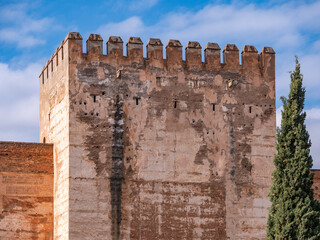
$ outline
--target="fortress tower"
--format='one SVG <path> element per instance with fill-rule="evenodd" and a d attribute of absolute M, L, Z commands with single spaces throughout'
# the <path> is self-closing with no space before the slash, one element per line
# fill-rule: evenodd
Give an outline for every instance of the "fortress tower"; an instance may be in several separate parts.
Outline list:
<path fill-rule="evenodd" d="M 78 33 L 69 33 L 40 73 L 40 142 L 53 143 L 54 173 L 54 239 L 113 239 L 227 239 L 242 240 L 264 239 L 269 205 L 268 195 L 275 151 L 276 116 L 275 111 L 275 54 L 272 48 L 264 47 L 259 55 L 254 46 L 244 46 L 239 65 L 239 51 L 236 45 L 227 44 L 222 52 L 223 60 L 221 64 L 220 47 L 215 43 L 208 43 L 204 50 L 204 63 L 202 59 L 201 45 L 197 42 L 189 42 L 185 49 L 186 60 L 182 60 L 182 44 L 177 40 L 170 40 L 166 47 L 166 59 L 163 58 L 163 45 L 160 39 L 150 39 L 146 46 L 146 58 L 143 57 L 143 43 L 139 37 L 130 37 L 126 45 L 127 56 L 123 56 L 123 40 L 119 37 L 109 37 L 107 44 L 107 55 L 103 54 L 103 41 L 100 35 L 91 34 L 86 42 L 86 51 L 82 50 L 82 36 Z"/>

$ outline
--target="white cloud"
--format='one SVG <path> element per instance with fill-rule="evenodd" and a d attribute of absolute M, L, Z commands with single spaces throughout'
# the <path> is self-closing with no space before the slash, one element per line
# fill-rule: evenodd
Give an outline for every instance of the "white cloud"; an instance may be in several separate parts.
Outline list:
<path fill-rule="evenodd" d="M 106 40 L 109 35 L 110 36 L 121 36 L 124 42 L 125 41 L 131 36 L 137 36 L 142 33 L 145 29 L 145 27 L 142 21 L 139 17 L 130 17 L 124 21 L 117 23 L 110 23 L 100 26 L 97 32 L 101 34 Z"/>
<path fill-rule="evenodd" d="M 2 116 L 0 123 L 0 140 L 5 141 L 9 140 L 20 141 L 37 141 L 38 137 L 39 108 L 38 83 L 38 78 L 37 74 L 41 71 L 42 66 L 39 64 L 31 64 L 23 69 L 12 69 L 8 64 L 0 63 L 0 116 Z"/>
<path fill-rule="evenodd" d="M 0 29 L 0 41 L 11 44 L 13 43 L 20 47 L 30 47 L 41 44 L 45 43 L 44 38 L 38 34 L 45 32 L 49 29 L 51 30 L 54 29 L 53 24 L 53 19 L 49 18 L 34 19 L 27 14 L 27 6 L 22 4 L 14 4 L 3 7 L 0 11 L 0 22 L 5 22 L 8 27 Z"/>
<path fill-rule="evenodd" d="M 307 119 L 311 121 L 316 120 L 320 120 L 320 108 L 311 108 L 313 109 L 306 110 L 307 118 Z"/>
<path fill-rule="evenodd" d="M 10 98 L 11 95 L 13 98 L 27 95 L 34 92 L 37 93 L 38 85 L 38 78 L 37 74 L 41 71 L 42 65 L 38 63 L 33 63 L 22 69 L 15 69 L 11 68 L 8 64 L 4 63 L 0 63 L 0 98 Z"/>
<path fill-rule="evenodd" d="M 1 127 L 23 126 L 38 126 L 39 110 L 38 112 L 39 105 L 39 101 L 38 96 L 34 95 L 30 95 L 32 96 L 27 96 L 23 98 L 16 101 L 11 102 L 8 106 L 1 106 L 0 109 L 0 115 L 5 117 L 6 120 L 1 122 Z"/>
<path fill-rule="evenodd" d="M 42 39 L 36 38 L 36 37 L 25 34 L 16 29 L 12 28 L 6 28 L 0 30 L 0 40 L 1 40 L 8 43 L 16 43 L 18 47 L 32 47 L 32 46 L 44 44 L 45 41 Z"/>
<path fill-rule="evenodd" d="M 276 110 L 276 126 L 279 127 L 281 126 L 282 114 L 281 110 L 282 111 L 283 111 L 283 107 L 282 106 L 280 107 Z"/>

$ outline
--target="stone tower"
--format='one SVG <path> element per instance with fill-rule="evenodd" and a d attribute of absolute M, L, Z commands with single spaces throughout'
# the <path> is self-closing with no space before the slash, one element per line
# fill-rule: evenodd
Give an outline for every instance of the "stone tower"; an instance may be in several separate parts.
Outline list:
<path fill-rule="evenodd" d="M 107 54 L 103 54 L 103 41 L 100 35 L 91 34 L 86 42 L 86 52 L 82 48 L 82 36 L 78 33 L 69 33 L 40 73 L 40 140 L 54 145 L 54 239 L 208 239 L 264 239 L 269 203 L 267 196 L 271 182 L 275 149 L 275 54 L 272 48 L 265 46 L 259 55 L 254 46 L 244 46 L 239 65 L 239 51 L 236 45 L 227 44 L 223 51 L 223 63 L 221 63 L 220 48 L 217 43 L 208 43 L 204 50 L 204 63 L 202 59 L 201 45 L 197 42 L 189 42 L 185 49 L 186 61 L 182 57 L 182 44 L 177 40 L 169 40 L 166 49 L 166 59 L 163 58 L 163 45 L 160 39 L 150 39 L 146 46 L 146 59 L 143 54 L 143 43 L 139 37 L 130 37 L 126 45 L 127 56 L 123 56 L 123 40 L 119 37 L 109 37 L 107 44 Z"/>

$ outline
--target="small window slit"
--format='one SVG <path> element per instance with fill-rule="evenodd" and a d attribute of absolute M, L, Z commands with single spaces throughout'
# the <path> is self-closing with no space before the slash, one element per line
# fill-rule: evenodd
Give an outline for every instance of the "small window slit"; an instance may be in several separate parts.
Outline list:
<path fill-rule="evenodd" d="M 252 113 L 252 107 L 250 105 L 249 109 L 249 113 Z"/>

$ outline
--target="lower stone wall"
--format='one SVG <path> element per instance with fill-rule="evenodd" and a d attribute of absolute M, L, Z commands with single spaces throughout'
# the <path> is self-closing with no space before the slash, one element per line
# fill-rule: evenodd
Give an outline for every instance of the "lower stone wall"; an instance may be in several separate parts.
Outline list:
<path fill-rule="evenodd" d="M 226 231 L 215 231 L 219 229 L 226 229 L 225 215 L 227 210 L 225 206 L 225 188 L 224 184 L 194 183 L 181 183 L 153 181 L 132 180 L 124 182 L 122 212 L 122 224 L 121 239 L 226 239 Z M 48 240 L 53 239 L 53 146 L 49 144 L 5 142 L 0 142 L 0 239 L 41 239 Z M 314 174 L 314 196 L 320 202 L 320 170 L 311 170 Z"/>
<path fill-rule="evenodd" d="M 53 146 L 48 144 L 27 143 L 7 142 L 0 142 L 0 240 L 11 239 L 44 239 L 46 240 L 53 239 L 53 151 Z"/>
<path fill-rule="evenodd" d="M 141 181 L 129 181 L 124 185 L 123 194 L 122 221 L 122 231 L 120 239 L 218 239 L 226 239 L 225 204 L 225 193 L 223 184 L 197 183 L 181 183 L 173 182 Z"/>

